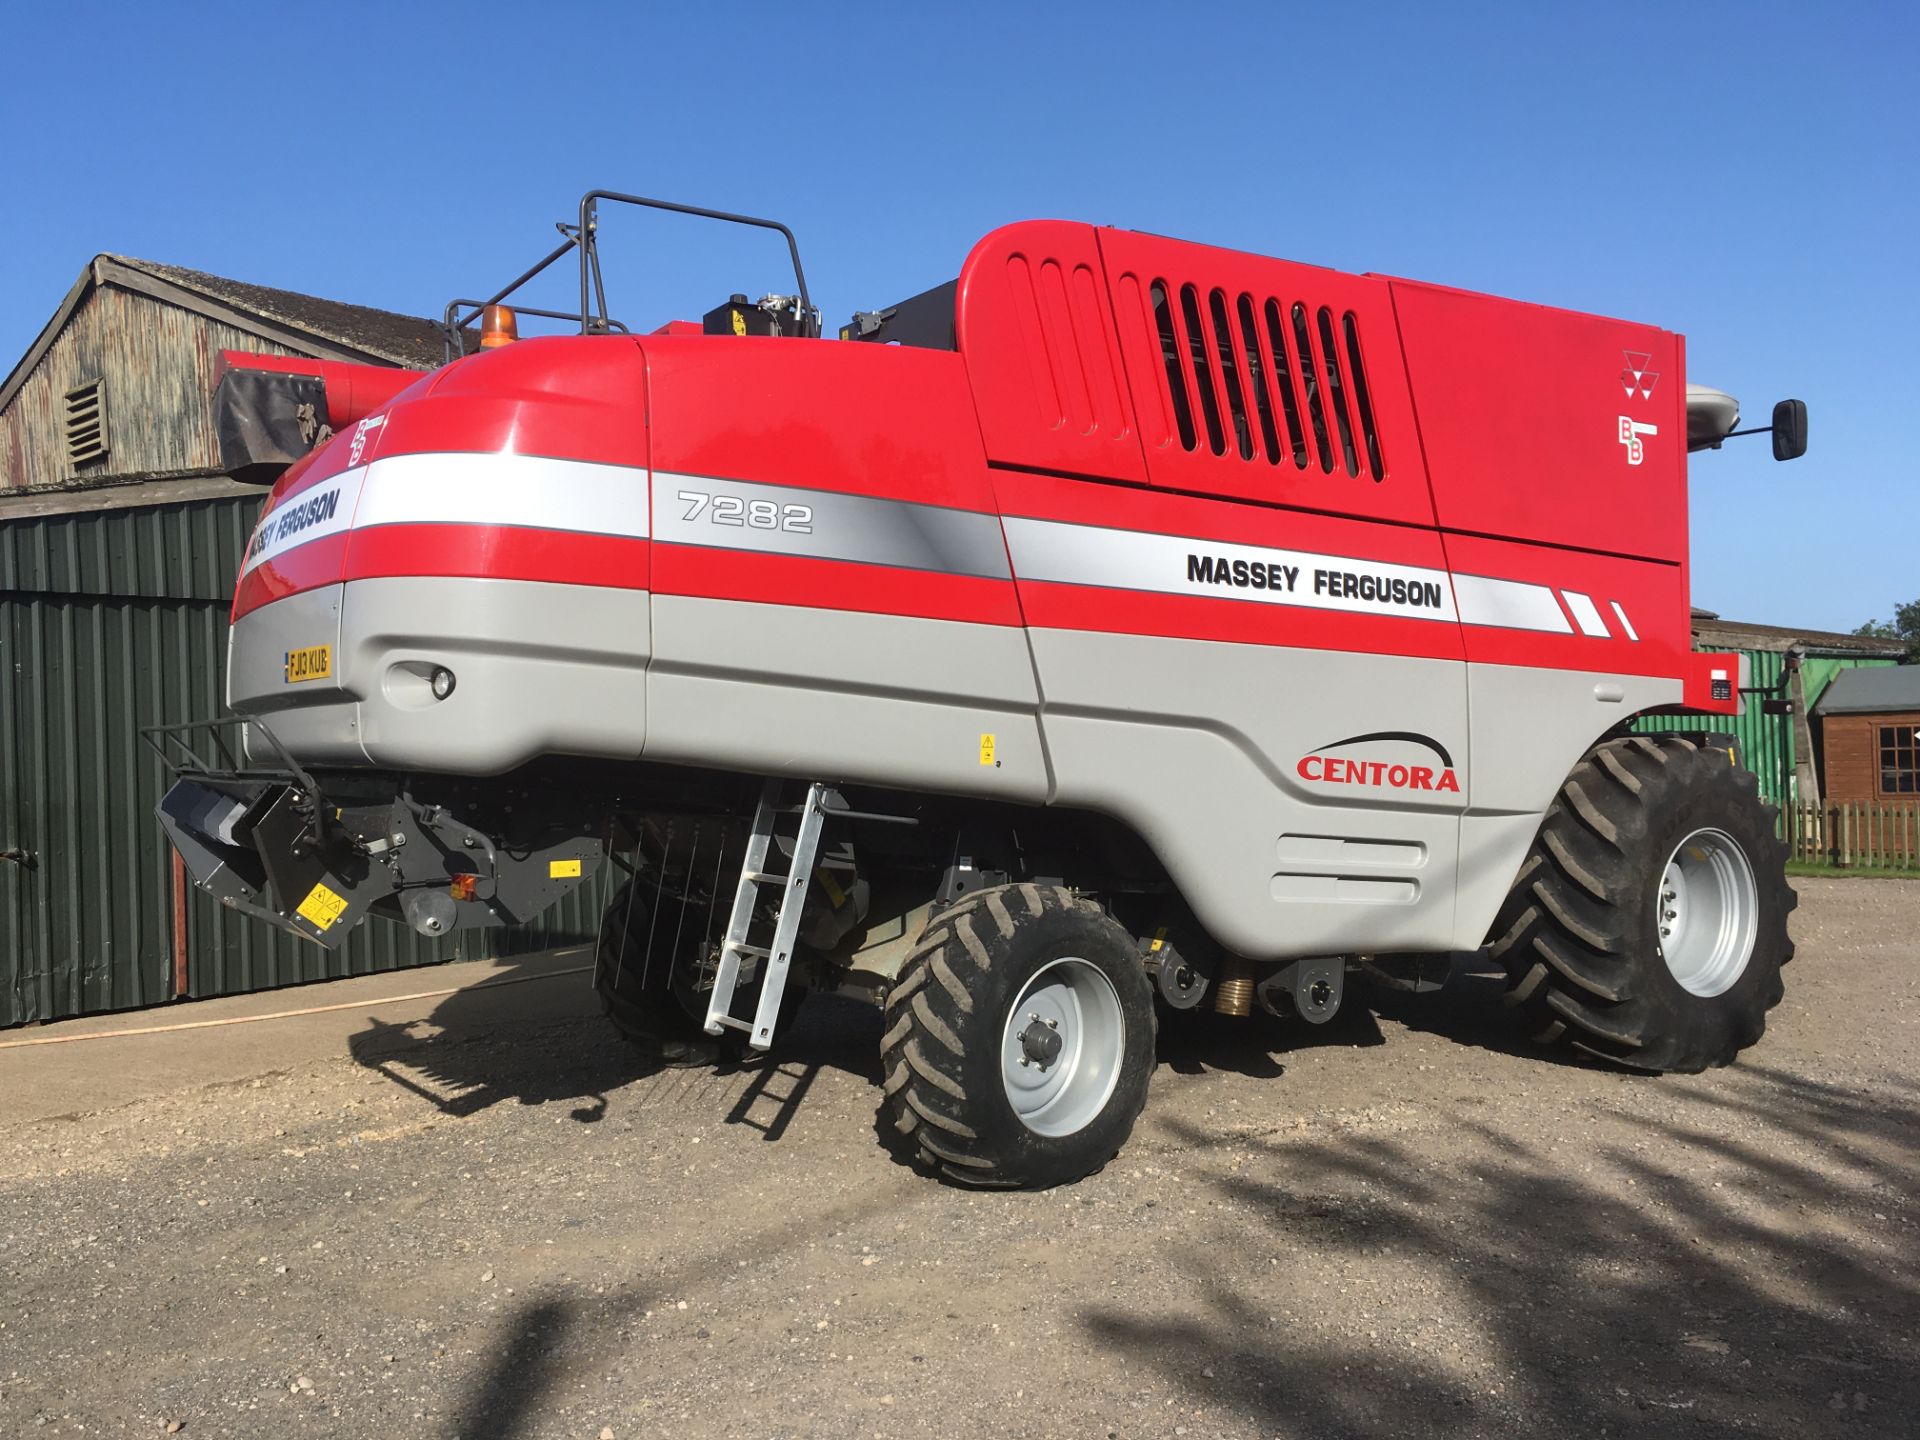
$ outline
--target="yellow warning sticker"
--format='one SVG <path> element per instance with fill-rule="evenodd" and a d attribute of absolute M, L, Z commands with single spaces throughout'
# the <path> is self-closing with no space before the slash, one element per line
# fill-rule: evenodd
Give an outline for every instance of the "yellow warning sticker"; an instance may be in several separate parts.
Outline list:
<path fill-rule="evenodd" d="M 332 674 L 332 645 L 319 645 L 287 651 L 285 658 L 286 682 L 290 684 L 330 678 Z"/>
<path fill-rule="evenodd" d="M 347 908 L 348 901 L 322 882 L 316 884 L 297 908 L 297 914 L 311 923 L 320 931 L 326 931 L 337 921 Z"/>
<path fill-rule="evenodd" d="M 579 878 L 582 874 L 582 862 L 579 858 L 549 861 L 549 878 Z"/>
<path fill-rule="evenodd" d="M 815 873 L 815 877 L 828 895 L 832 908 L 838 909 L 846 902 L 846 894 L 831 872 L 824 868 L 818 868 Z"/>
<path fill-rule="evenodd" d="M 996 764 L 996 736 L 991 733 L 981 733 L 979 744 L 979 763 L 983 766 L 992 766 Z"/>

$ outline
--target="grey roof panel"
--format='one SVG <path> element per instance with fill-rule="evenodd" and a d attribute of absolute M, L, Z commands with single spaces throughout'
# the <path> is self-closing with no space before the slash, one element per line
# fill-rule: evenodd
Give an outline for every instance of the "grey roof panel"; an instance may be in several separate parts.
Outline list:
<path fill-rule="evenodd" d="M 1920 712 L 1920 666 L 1881 666 L 1851 669 L 1841 672 L 1826 689 L 1814 707 L 1815 714 Z"/>

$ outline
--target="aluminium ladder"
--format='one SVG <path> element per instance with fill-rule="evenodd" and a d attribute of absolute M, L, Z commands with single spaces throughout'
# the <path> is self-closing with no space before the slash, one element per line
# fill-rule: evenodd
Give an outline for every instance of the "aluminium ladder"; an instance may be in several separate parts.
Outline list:
<path fill-rule="evenodd" d="M 771 1046 L 827 808 L 828 787 L 818 782 L 810 785 L 803 803 L 788 873 L 774 873 L 769 870 L 778 815 L 792 811 L 779 805 L 782 781 L 767 780 L 757 805 L 734 902 L 717 965 L 704 1028 L 709 1035 L 719 1035 L 729 1028 L 745 1032 L 752 1049 L 763 1051 Z M 744 960 L 762 961 L 760 994 L 752 1022 L 732 1016 L 731 1007 Z M 748 936 L 765 887 L 779 887 L 776 921 L 770 943 L 764 947 L 748 943 Z"/>

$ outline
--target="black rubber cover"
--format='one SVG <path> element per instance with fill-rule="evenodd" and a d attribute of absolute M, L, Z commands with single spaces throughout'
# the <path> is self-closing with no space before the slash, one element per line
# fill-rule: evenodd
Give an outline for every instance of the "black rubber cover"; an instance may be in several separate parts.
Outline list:
<path fill-rule="evenodd" d="M 297 460 L 309 453 L 321 434 L 327 414 L 325 382 L 317 376 L 250 370 L 229 370 L 222 378 L 214 396 L 214 418 L 223 469 L 233 478 L 251 484 L 270 485 Z"/>

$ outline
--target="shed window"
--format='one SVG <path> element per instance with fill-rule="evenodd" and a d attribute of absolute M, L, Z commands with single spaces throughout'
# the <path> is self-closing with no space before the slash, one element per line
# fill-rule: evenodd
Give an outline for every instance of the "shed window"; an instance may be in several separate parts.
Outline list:
<path fill-rule="evenodd" d="M 97 379 L 65 393 L 64 432 L 68 462 L 76 467 L 104 458 L 109 452 L 104 381 Z"/>
<path fill-rule="evenodd" d="M 1881 794 L 1920 794 L 1920 726 L 1911 725 L 1879 726 L 1878 730 Z"/>

